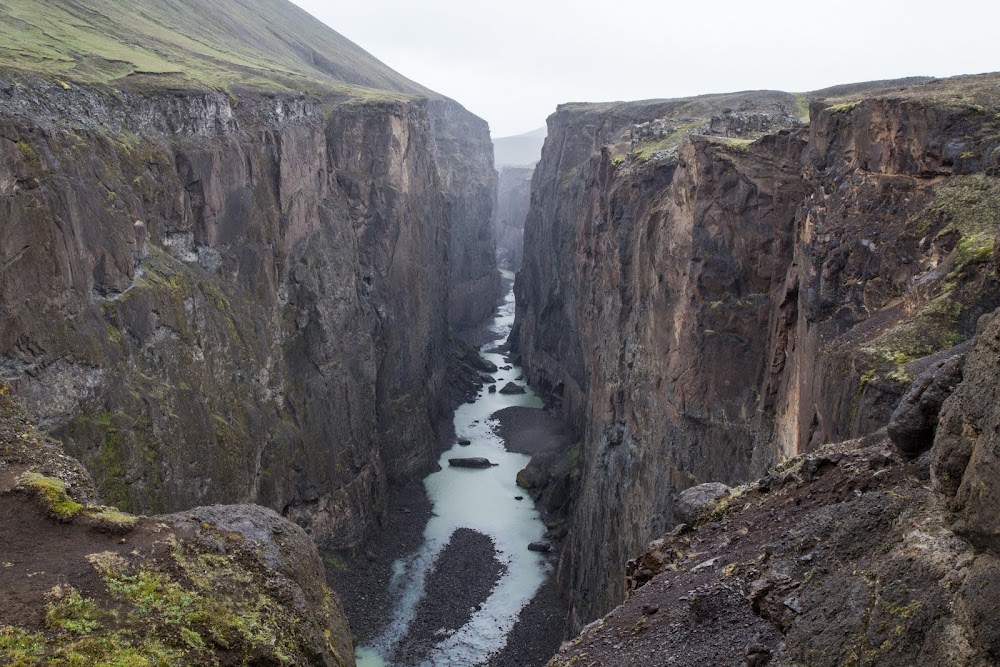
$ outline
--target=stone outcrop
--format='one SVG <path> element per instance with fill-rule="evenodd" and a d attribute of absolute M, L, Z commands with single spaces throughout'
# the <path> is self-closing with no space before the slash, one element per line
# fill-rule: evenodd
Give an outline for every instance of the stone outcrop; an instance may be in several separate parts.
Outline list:
<path fill-rule="evenodd" d="M 449 100 L 379 98 L 335 103 L 294 94 L 244 93 L 237 99 L 216 93 L 61 86 L 20 75 L 0 85 L 0 172 L 3 280 L 0 284 L 0 374 L 45 429 L 58 436 L 91 471 L 104 500 L 139 512 L 161 512 L 221 502 L 258 502 L 291 517 L 323 544 L 341 548 L 357 543 L 380 513 L 388 480 L 408 478 L 432 466 L 436 424 L 447 410 L 444 382 L 451 279 L 458 304 L 491 280 L 491 165 L 486 125 Z M 450 272 L 456 244 L 484 275 L 464 281 L 461 267 Z"/>
<path fill-rule="evenodd" d="M 323 566 L 313 542 L 302 528 L 264 507 L 244 505 L 202 507 L 179 514 L 137 517 L 97 503 L 98 492 L 83 467 L 32 425 L 22 409 L 8 395 L 0 395 L 0 525 L 5 539 L 0 547 L 4 604 L 0 610 L 0 631 L 4 658 L 18 664 L 166 664 L 215 665 L 233 660 L 258 664 L 310 664 L 340 667 L 354 665 L 352 637 L 338 598 L 326 586 Z"/>
<path fill-rule="evenodd" d="M 531 383 L 561 404 L 563 417 L 582 440 L 580 486 L 559 573 L 574 599 L 571 625 L 578 628 L 622 599 L 620 564 L 674 524 L 674 497 L 682 489 L 710 480 L 731 483 L 761 475 L 768 466 L 828 443 L 854 438 L 884 427 L 912 380 L 972 335 L 979 317 L 1000 305 L 1000 292 L 990 259 L 1000 197 L 996 77 L 982 75 L 907 86 L 888 83 L 798 96 L 765 92 L 630 104 L 564 105 L 550 118 L 548 138 L 534 178 L 532 204 L 526 222 L 523 267 L 516 282 L 517 318 L 511 340 Z M 808 105 L 809 123 L 795 118 Z"/>
<path fill-rule="evenodd" d="M 964 354 L 959 353 L 935 364 L 918 377 L 894 411 L 887 427 L 889 438 L 902 453 L 909 456 L 916 456 L 929 449 L 933 444 L 940 413 L 943 403 L 962 379 L 962 367 L 964 360 Z"/>
<path fill-rule="evenodd" d="M 530 206 L 531 184 L 534 167 L 522 167 L 504 166 L 499 169 L 496 221 L 497 252 L 500 266 L 514 272 L 520 271 L 524 242 L 524 223 Z"/>
<path fill-rule="evenodd" d="M 441 167 L 441 177 L 451 204 L 451 222 L 448 259 L 449 323 L 458 329 L 478 324 L 491 315 L 503 293 L 503 287 L 496 260 L 496 238 L 493 226 L 493 217 L 497 188 L 497 176 L 493 166 L 493 147 L 486 122 L 470 113 L 452 100 L 431 100 L 429 107 L 434 139 L 434 153 Z"/>
<path fill-rule="evenodd" d="M 997 519 L 1000 508 L 1000 471 L 997 467 L 1000 438 L 998 400 L 998 373 L 1000 369 L 1000 317 L 995 314 L 984 318 L 982 330 L 976 339 L 963 368 L 963 380 L 956 390 L 944 403 L 932 451 L 932 476 L 935 489 L 943 494 L 960 519 L 956 529 L 980 545 L 995 552 L 1000 545 L 1000 526 Z"/>

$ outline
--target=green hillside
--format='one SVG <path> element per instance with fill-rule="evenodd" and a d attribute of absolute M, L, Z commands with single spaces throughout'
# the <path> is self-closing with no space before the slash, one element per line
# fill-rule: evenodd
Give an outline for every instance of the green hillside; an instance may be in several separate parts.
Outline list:
<path fill-rule="evenodd" d="M 63 80 L 174 87 L 203 87 L 226 90 L 235 86 L 342 93 L 366 96 L 373 94 L 434 95 L 430 91 L 390 69 L 368 53 L 287 0 L 0 0 L 0 68 L 13 68 Z"/>

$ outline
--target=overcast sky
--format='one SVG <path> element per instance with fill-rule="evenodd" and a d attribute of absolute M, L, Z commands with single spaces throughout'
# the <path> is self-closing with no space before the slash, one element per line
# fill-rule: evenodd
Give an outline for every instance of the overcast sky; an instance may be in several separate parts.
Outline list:
<path fill-rule="evenodd" d="M 543 127 L 545 119 L 560 102 L 646 99 L 765 88 L 799 92 L 841 83 L 915 75 L 942 76 L 1000 70 L 1000 0 L 746 0 L 738 1 L 600 0 L 292 0 L 405 76 L 456 100 L 489 122 L 495 138 Z"/>

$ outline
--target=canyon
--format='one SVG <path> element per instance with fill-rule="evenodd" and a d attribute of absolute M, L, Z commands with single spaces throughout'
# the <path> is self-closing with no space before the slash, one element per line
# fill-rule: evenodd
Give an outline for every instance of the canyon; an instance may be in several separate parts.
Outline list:
<path fill-rule="evenodd" d="M 640 664 L 991 665 L 1000 661 L 1000 638 L 990 618 L 997 601 L 997 370 L 1000 359 L 1000 74 L 848 84 L 807 93 L 756 91 L 637 102 L 562 104 L 540 130 L 493 144 L 488 125 L 457 102 L 408 80 L 285 0 L 117 4 L 108 0 L 14 1 L 0 8 L 8 49 L 0 49 L 0 397 L 0 587 L 11 604 L 0 610 L 0 661 L 16 664 L 353 664 L 361 662 L 490 664 Z M 480 471 L 449 468 L 455 458 L 480 459 Z"/>

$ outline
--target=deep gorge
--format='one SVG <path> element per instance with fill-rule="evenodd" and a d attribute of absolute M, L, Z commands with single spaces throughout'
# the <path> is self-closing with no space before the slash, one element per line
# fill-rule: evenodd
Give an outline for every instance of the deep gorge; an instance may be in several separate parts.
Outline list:
<path fill-rule="evenodd" d="M 172 71 L 105 80 L 100 59 L 84 59 L 79 79 L 4 64 L 0 72 L 0 435 L 0 590 L 11 603 L 0 613 L 0 662 L 15 664 L 353 664 L 358 628 L 365 626 L 363 658 L 425 664 L 549 664 L 641 665 L 653 655 L 671 665 L 988 665 L 1000 663 L 1000 635 L 991 619 L 997 598 L 997 310 L 1000 306 L 1000 76 L 988 75 L 851 84 L 802 94 L 761 91 L 639 102 L 562 105 L 551 115 L 539 164 L 496 170 L 489 125 L 456 102 L 404 79 L 340 36 L 297 15 L 302 24 L 271 21 L 270 69 L 210 86 Z M 452 470 L 450 456 L 495 458 L 481 470 Z M 539 408 L 532 416 L 498 417 L 499 406 Z M 229 23 L 244 20 L 240 3 L 221 3 Z M 449 576 L 453 590 L 420 591 Z"/>

